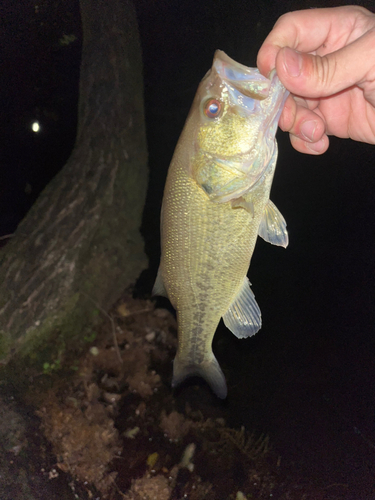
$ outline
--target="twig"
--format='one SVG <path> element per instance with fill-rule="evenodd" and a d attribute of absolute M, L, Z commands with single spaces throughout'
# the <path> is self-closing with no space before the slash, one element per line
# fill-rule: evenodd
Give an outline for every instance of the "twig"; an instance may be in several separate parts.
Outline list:
<path fill-rule="evenodd" d="M 323 489 L 335 488 L 337 487 L 348 488 L 349 486 L 348 484 L 340 483 L 334 483 L 324 487 Z"/>
<path fill-rule="evenodd" d="M 0 241 L 11 238 L 14 236 L 14 232 L 13 234 L 9 234 L 1 236 L 0 237 Z"/>
<path fill-rule="evenodd" d="M 95 300 L 86 293 L 82 291 L 80 291 L 80 293 L 86 296 L 98 309 L 103 314 L 110 320 L 112 327 L 113 340 L 115 349 L 118 359 L 122 365 L 123 361 L 121 357 L 120 350 L 118 345 L 116 333 L 115 328 L 115 324 L 112 316 L 105 311 Z"/>
<path fill-rule="evenodd" d="M 114 479 L 112 479 L 114 485 L 118 493 L 124 498 L 128 498 L 128 496 L 123 493 L 119 488 L 119 487 Z"/>
<path fill-rule="evenodd" d="M 152 308 L 145 308 L 131 312 L 130 310 L 127 314 L 124 315 L 120 313 L 117 315 L 115 316 L 121 318 L 125 318 L 136 315 L 142 313 L 146 312 L 150 312 L 154 309 Z"/>

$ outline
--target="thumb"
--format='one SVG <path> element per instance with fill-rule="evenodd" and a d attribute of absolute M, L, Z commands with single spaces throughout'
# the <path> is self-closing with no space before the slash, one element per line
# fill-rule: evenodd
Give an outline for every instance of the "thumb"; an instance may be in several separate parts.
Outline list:
<path fill-rule="evenodd" d="M 341 49 L 323 56 L 302 53 L 287 47 L 282 48 L 277 55 L 276 64 L 277 73 L 281 81 L 288 90 L 297 95 L 309 98 L 316 98 L 329 96 L 355 85 L 361 87 L 365 92 L 365 98 L 374 105 L 375 101 L 375 32 L 367 32 L 366 34 Z"/>

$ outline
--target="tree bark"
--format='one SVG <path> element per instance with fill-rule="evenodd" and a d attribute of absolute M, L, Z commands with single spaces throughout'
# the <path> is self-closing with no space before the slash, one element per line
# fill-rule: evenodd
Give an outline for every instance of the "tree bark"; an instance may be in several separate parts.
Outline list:
<path fill-rule="evenodd" d="M 133 283 L 146 264 L 142 238 L 139 231 L 148 175 L 144 117 L 141 52 L 134 6 L 130 0 L 81 0 L 81 13 L 83 29 L 83 45 L 80 82 L 80 95 L 77 140 L 72 155 L 62 170 L 44 190 L 26 217 L 19 226 L 13 239 L 0 253 L 0 363 L 17 367 L 22 361 L 37 371 L 42 369 L 43 364 L 58 360 L 60 364 L 71 347 L 80 348 L 83 333 L 98 317 L 98 307 L 107 310 L 129 284 Z"/>

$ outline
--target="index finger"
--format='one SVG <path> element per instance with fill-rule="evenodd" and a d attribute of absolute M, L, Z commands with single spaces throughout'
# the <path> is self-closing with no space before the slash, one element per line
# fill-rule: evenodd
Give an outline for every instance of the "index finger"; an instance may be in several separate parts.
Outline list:
<path fill-rule="evenodd" d="M 280 17 L 262 45 L 258 53 L 257 66 L 263 75 L 267 76 L 275 66 L 276 56 L 280 49 L 286 46 L 301 52 L 324 54 L 330 53 L 346 45 L 366 32 L 365 22 L 357 22 L 373 15 L 367 9 L 357 6 L 341 6 L 343 7 L 302 10 L 288 13 Z"/>

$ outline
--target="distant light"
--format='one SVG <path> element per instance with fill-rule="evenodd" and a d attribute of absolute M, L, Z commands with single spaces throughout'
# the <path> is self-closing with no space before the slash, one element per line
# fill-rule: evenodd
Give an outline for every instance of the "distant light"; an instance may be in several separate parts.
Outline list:
<path fill-rule="evenodd" d="M 40 125 L 38 121 L 34 121 L 31 126 L 31 128 L 33 132 L 38 133 L 40 130 Z"/>

